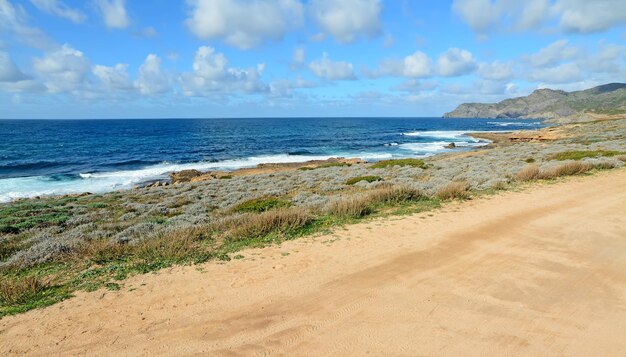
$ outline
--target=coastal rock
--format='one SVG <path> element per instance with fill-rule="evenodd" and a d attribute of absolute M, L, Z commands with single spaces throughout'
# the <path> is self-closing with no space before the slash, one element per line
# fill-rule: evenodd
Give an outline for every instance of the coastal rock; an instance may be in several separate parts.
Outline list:
<path fill-rule="evenodd" d="M 203 175 L 203 173 L 199 171 L 194 169 L 189 169 L 191 170 L 183 170 L 178 172 L 174 172 L 169 174 L 170 180 L 171 183 L 174 184 L 178 183 L 189 182 L 194 178 Z"/>
<path fill-rule="evenodd" d="M 451 149 L 455 149 L 456 147 L 456 145 L 453 141 L 452 143 L 448 143 L 450 144 L 444 146 L 444 148 Z"/>

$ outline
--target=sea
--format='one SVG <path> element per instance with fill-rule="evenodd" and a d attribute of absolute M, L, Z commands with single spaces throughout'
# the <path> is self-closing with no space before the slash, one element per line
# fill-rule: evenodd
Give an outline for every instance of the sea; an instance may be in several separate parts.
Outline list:
<path fill-rule="evenodd" d="M 453 150 L 473 150 L 490 142 L 466 136 L 467 132 L 492 132 L 539 128 L 545 126 L 541 120 L 417 118 L 356 118 L 271 118 L 80 120 L 0 120 L 0 203 L 26 197 L 69 194 L 88 192 L 99 193 L 129 188 L 149 181 L 168 178 L 168 173 L 187 169 L 206 170 L 231 170 L 255 166 L 261 163 L 301 162 L 335 157 L 360 158 L 369 161 L 397 158 L 425 157 Z M 450 143 L 455 143 L 456 149 L 443 148 Z"/>

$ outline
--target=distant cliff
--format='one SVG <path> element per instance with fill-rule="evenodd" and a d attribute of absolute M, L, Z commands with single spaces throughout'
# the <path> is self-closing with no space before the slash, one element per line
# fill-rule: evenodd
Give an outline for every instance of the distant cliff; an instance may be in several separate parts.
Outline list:
<path fill-rule="evenodd" d="M 493 104 L 470 103 L 462 104 L 453 111 L 445 114 L 444 118 L 506 118 L 529 119 L 541 118 L 556 122 L 584 121 L 600 117 L 626 117 L 626 83 L 611 83 L 580 91 L 568 92 L 560 90 L 542 89 L 536 90 L 528 96 L 509 99 Z"/>

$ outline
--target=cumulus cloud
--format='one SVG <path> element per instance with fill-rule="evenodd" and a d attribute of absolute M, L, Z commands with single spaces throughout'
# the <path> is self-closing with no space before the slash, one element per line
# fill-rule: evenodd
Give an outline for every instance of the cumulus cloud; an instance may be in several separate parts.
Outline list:
<path fill-rule="evenodd" d="M 431 76 L 432 72 L 432 66 L 430 58 L 424 53 L 420 51 L 416 51 L 416 52 L 401 59 L 395 59 L 391 58 L 380 61 L 377 68 L 373 70 L 370 70 L 366 68 L 363 69 L 363 73 L 370 78 L 376 78 L 384 76 L 403 76 L 415 78 L 423 78 Z"/>
<path fill-rule="evenodd" d="M 242 49 L 248 49 L 258 45 L 267 39 L 274 40 L 280 40 L 292 28 L 301 26 L 303 21 L 303 6 L 298 0 L 187 0 L 191 8 L 190 16 L 185 22 L 190 31 L 198 37 L 205 40 L 216 39 L 223 39 L 227 44 Z"/>
<path fill-rule="evenodd" d="M 31 3 L 41 11 L 45 12 L 49 14 L 64 18 L 74 23 L 82 23 L 87 17 L 82 11 L 70 7 L 60 0 L 31 0 Z"/>
<path fill-rule="evenodd" d="M 61 48 L 47 53 L 41 58 L 35 58 L 33 61 L 33 67 L 37 73 L 41 75 L 47 88 L 51 92 L 55 93 L 72 91 L 80 89 L 85 83 L 90 67 L 90 63 L 83 53 L 73 48 L 69 44 L 64 44 Z"/>
<path fill-rule="evenodd" d="M 510 62 L 493 61 L 495 62 L 488 63 L 484 62 L 479 64 L 478 68 L 478 72 L 481 78 L 489 80 L 498 81 L 503 81 L 511 79 L 514 75 L 513 68 L 513 64 Z"/>
<path fill-rule="evenodd" d="M 127 90 L 133 88 L 128 71 L 128 64 L 118 64 L 113 67 L 110 67 L 102 65 L 95 65 L 92 70 L 93 74 L 98 78 L 105 88 L 116 90 L 114 89 Z"/>
<path fill-rule="evenodd" d="M 7 0 L 0 0 L 0 32 L 6 31 L 14 34 L 18 41 L 22 42 L 27 46 L 43 50 L 49 50 L 55 46 L 54 42 L 42 31 L 35 27 L 29 26 L 27 23 L 27 15 L 21 7 L 15 7 Z"/>
<path fill-rule="evenodd" d="M 168 77 L 161 68 L 161 60 L 156 54 L 149 54 L 146 58 L 144 62 L 139 68 L 138 76 L 134 84 L 141 94 L 148 95 L 152 95 L 164 93 L 170 90 L 170 85 Z"/>
<path fill-rule="evenodd" d="M 103 16 L 103 20 L 105 24 L 108 28 L 117 29 L 124 29 L 130 26 L 130 19 L 127 13 L 125 5 L 125 0 L 97 0 L 96 3 Z"/>
<path fill-rule="evenodd" d="M 523 56 L 523 59 L 528 62 L 533 66 L 538 67 L 544 67 L 553 65 L 568 60 L 575 58 L 579 53 L 579 49 L 569 45 L 568 41 L 563 39 L 552 43 L 536 52 L 536 53 L 529 56 Z"/>
<path fill-rule="evenodd" d="M 319 78 L 331 80 L 351 80 L 356 79 L 352 63 L 343 61 L 332 61 L 329 57 L 327 53 L 323 53 L 322 58 L 312 61 L 309 65 L 309 69 Z"/>
<path fill-rule="evenodd" d="M 556 2 L 553 10 L 559 14 L 560 24 L 563 29 L 570 32 L 588 33 L 604 31 L 615 26 L 624 26 L 626 23 L 626 2 L 621 0 L 560 0 Z"/>
<path fill-rule="evenodd" d="M 189 96 L 197 96 L 211 94 L 230 94 L 239 92 L 248 93 L 255 93 L 267 91 L 267 87 L 261 80 L 261 76 L 264 69 L 264 64 L 260 64 L 253 68 L 246 69 L 229 66 L 227 58 L 223 54 L 216 51 L 212 47 L 202 46 L 197 51 L 194 57 L 193 68 L 193 72 L 183 74 L 182 81 L 184 93 Z"/>
<path fill-rule="evenodd" d="M 0 82 L 17 82 L 29 79 L 29 77 L 22 72 L 17 66 L 11 58 L 7 52 L 0 51 Z"/>
<path fill-rule="evenodd" d="M 536 69 L 532 71 L 528 79 L 532 82 L 540 82 L 548 84 L 559 84 L 570 83 L 582 80 L 583 79 L 581 68 L 575 63 L 569 63 L 561 64 L 553 67 Z"/>
<path fill-rule="evenodd" d="M 287 79 L 282 79 L 273 81 L 269 86 L 270 90 L 270 95 L 273 97 L 277 97 L 288 98 L 292 97 L 297 89 L 312 88 L 316 86 L 313 82 L 300 78 L 296 78 L 295 80 Z"/>
<path fill-rule="evenodd" d="M 522 1 L 500 0 L 453 0 L 452 10 L 475 31 L 484 36 L 491 30 L 519 31 L 532 30 L 543 30 L 556 22 L 559 30 L 565 32 L 590 33 L 603 31 L 626 24 L 626 2 L 619 0 L 532 0 Z"/>
<path fill-rule="evenodd" d="M 476 69 L 476 63 L 474 57 L 469 51 L 457 48 L 452 48 L 440 55 L 437 61 L 437 72 L 439 75 L 448 77 L 459 76 L 471 73 Z"/>
<path fill-rule="evenodd" d="M 332 35 L 339 43 L 349 43 L 354 41 L 357 37 L 362 36 L 369 38 L 379 35 L 381 32 L 381 26 L 379 17 L 382 10 L 382 5 L 380 0 L 311 0 L 309 7 L 311 16 L 321 29 L 326 33 Z"/>
<path fill-rule="evenodd" d="M 403 74 L 408 77 L 421 78 L 430 76 L 431 72 L 431 62 L 429 57 L 423 52 L 418 51 L 413 54 L 404 58 L 403 64 L 404 66 L 403 70 Z"/>

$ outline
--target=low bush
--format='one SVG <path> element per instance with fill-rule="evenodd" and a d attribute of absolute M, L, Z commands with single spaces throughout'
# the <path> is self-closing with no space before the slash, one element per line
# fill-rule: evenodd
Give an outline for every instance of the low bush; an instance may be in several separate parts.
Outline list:
<path fill-rule="evenodd" d="M 233 210 L 236 212 L 263 212 L 278 208 L 287 207 L 291 206 L 290 202 L 274 197 L 261 197 L 242 202 L 235 206 Z"/>
<path fill-rule="evenodd" d="M 406 158 L 408 159 L 395 159 L 385 160 L 379 161 L 370 166 L 371 169 L 379 169 L 391 167 L 396 166 L 407 166 L 425 169 L 429 166 L 422 160 L 418 159 Z"/>
<path fill-rule="evenodd" d="M 470 186 L 468 182 L 464 181 L 453 181 L 442 187 L 437 191 L 436 196 L 440 199 L 444 200 L 453 199 L 467 199 L 469 196 L 469 192 Z"/>
<path fill-rule="evenodd" d="M 361 181 L 366 181 L 370 183 L 376 181 L 380 181 L 384 180 L 381 177 L 377 176 L 361 176 L 359 177 L 355 177 L 347 180 L 346 183 L 348 185 L 353 185 Z"/>

